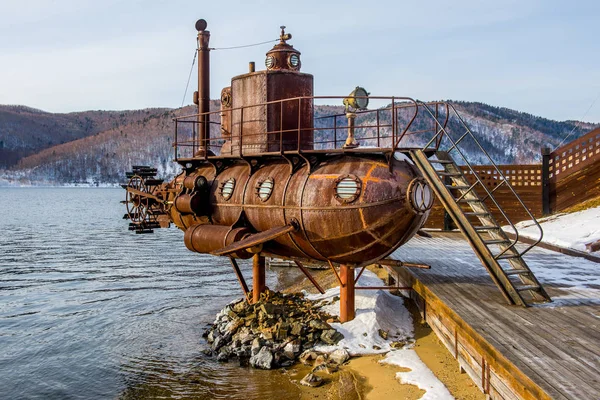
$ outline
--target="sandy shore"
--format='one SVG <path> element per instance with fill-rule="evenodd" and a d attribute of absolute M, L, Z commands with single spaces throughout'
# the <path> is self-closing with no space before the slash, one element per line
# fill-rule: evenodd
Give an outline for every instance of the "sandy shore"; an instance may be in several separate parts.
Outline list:
<path fill-rule="evenodd" d="M 328 383 L 318 388 L 309 388 L 298 385 L 301 391 L 301 399 L 326 399 L 330 400 L 341 399 L 346 400 L 359 399 L 363 400 L 390 399 L 404 399 L 409 400 L 422 398 L 425 391 L 414 385 L 402 384 L 396 376 L 397 372 L 407 372 L 406 368 L 379 363 L 386 356 L 380 355 L 354 357 L 335 374 L 323 376 Z M 456 399 L 485 399 L 485 395 L 477 388 L 466 374 L 459 372 L 459 366 L 457 362 L 440 342 L 434 332 L 425 324 L 421 322 L 421 318 L 416 308 L 411 302 L 407 300 L 406 305 L 413 316 L 416 343 L 414 349 L 422 361 L 447 388 Z M 312 271 L 313 275 L 324 288 L 334 287 L 337 283 L 331 271 Z M 310 371 L 310 367 L 298 366 L 287 372 L 292 382 L 297 382 Z M 285 292 L 294 292 L 302 290 L 306 290 L 312 293 L 317 292 L 307 280 L 303 280 L 287 288 Z M 371 270 L 384 279 L 386 272 L 381 269 L 375 268 Z"/>

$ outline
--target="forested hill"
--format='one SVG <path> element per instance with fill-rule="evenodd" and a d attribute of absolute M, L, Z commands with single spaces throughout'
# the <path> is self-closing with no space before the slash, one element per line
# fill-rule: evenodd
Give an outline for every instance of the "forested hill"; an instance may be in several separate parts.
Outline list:
<path fill-rule="evenodd" d="M 0 169 L 10 167 L 18 163 L 21 158 L 34 154 L 47 148 L 62 144 L 93 135 L 112 129 L 132 124 L 149 116 L 166 111 L 166 109 L 153 109 L 126 111 L 88 111 L 63 114 L 50 113 L 24 106 L 0 105 Z"/>
<path fill-rule="evenodd" d="M 192 105 L 179 109 L 166 109 L 162 108 L 122 111 L 92 111 L 64 114 L 52 114 L 22 106 L 0 106 L 0 184 L 72 184 L 117 183 L 125 181 L 125 173 L 134 165 L 144 164 L 158 167 L 159 173 L 167 177 L 177 172 L 179 167 L 171 161 L 173 157 L 173 116 L 194 113 Z M 555 121 L 509 109 L 473 102 L 453 102 L 463 117 L 497 163 L 531 163 L 539 161 L 540 149 L 543 145 L 556 145 L 573 130 L 571 140 L 586 133 L 598 125 L 571 121 Z M 341 112 L 344 108 L 336 106 L 315 106 L 315 116 Z M 217 109 L 219 103 L 215 100 L 210 108 Z"/>

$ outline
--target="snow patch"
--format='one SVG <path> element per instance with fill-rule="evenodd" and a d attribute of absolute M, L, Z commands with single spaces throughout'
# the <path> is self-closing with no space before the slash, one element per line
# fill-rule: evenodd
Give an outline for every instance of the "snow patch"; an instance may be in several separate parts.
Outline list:
<path fill-rule="evenodd" d="M 353 320 L 345 323 L 331 323 L 330 325 L 345 337 L 336 345 L 315 346 L 315 350 L 329 353 L 340 348 L 346 349 L 350 355 L 357 355 L 385 353 L 392 350 L 391 343 L 395 341 L 407 341 L 412 342 L 414 334 L 412 317 L 404 305 L 404 299 L 382 290 L 357 290 L 355 300 L 356 315 Z M 359 281 L 361 286 L 381 286 L 382 282 L 372 271 L 365 270 Z M 306 297 L 313 301 L 320 300 L 327 302 L 340 294 L 339 287 L 327 290 L 323 295 L 309 295 Z M 339 300 L 322 307 L 322 310 L 330 314 L 339 316 Z M 383 339 L 379 333 L 380 329 L 388 333 L 388 340 Z"/>
<path fill-rule="evenodd" d="M 566 214 L 560 214 L 541 219 L 539 221 L 542 227 L 544 233 L 542 241 L 549 244 L 581 251 L 586 251 L 586 244 L 600 240 L 600 207 L 595 207 L 583 211 Z M 534 223 L 530 220 L 521 222 L 515 225 L 522 236 L 536 240 L 539 236 L 539 231 Z M 514 233 L 514 230 L 507 226 L 502 228 L 508 232 Z M 591 254 L 599 254 L 600 252 L 595 252 Z"/>
<path fill-rule="evenodd" d="M 421 400 L 448 399 L 454 399 L 446 387 L 428 368 L 422 361 L 414 350 L 410 349 L 402 349 L 389 352 L 385 358 L 379 362 L 383 364 L 391 364 L 410 369 L 408 372 L 397 372 L 396 377 L 404 384 L 410 384 L 415 385 L 426 392 L 421 398 Z"/>

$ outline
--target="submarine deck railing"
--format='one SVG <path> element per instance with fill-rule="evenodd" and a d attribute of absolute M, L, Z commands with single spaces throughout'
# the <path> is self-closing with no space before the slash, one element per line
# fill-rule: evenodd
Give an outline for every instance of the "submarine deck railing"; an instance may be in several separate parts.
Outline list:
<path fill-rule="evenodd" d="M 176 161 L 181 163 L 199 160 L 269 156 L 299 156 L 328 153 L 390 153 L 417 148 L 433 154 L 445 143 L 449 146 L 445 151 L 458 153 L 460 162 L 476 180 L 469 192 L 477 185 L 484 191 L 483 203 L 490 199 L 515 234 L 515 239 L 496 258 L 515 247 L 519 241 L 519 231 L 492 194 L 501 186 L 506 186 L 512 195 L 538 228 L 539 236 L 529 247 L 519 253 L 523 255 L 540 242 L 543 236 L 542 228 L 510 184 L 508 179 L 476 138 L 454 106 L 446 101 L 423 102 L 409 97 L 393 96 L 356 96 L 355 99 L 383 100 L 391 103 L 381 108 L 351 111 L 354 120 L 352 129 L 356 141 L 361 142 L 359 147 L 344 147 L 351 125 L 347 112 L 338 112 L 330 115 L 314 116 L 314 100 L 343 100 L 349 96 L 303 96 L 249 105 L 175 117 L 175 136 L 173 144 Z M 468 138 L 472 139 L 474 149 L 480 152 L 488 163 L 497 173 L 499 183 L 494 189 L 488 189 L 459 145 Z M 450 131 L 451 124 L 465 130 L 458 138 L 453 138 Z M 225 123 L 230 131 L 223 136 L 221 129 L 210 129 Z M 303 126 L 307 111 L 311 113 L 312 126 Z M 275 120 L 270 122 L 272 128 L 278 120 L 278 128 L 267 129 L 269 112 Z M 208 124 L 204 126 L 199 120 L 201 115 L 208 115 Z M 187 150 L 189 157 L 180 157 L 180 148 Z M 189 136 L 190 140 L 179 140 L 182 131 Z M 205 129 L 204 139 L 198 134 L 201 129 Z M 259 109 L 259 115 L 252 114 L 252 109 Z M 180 126 L 192 125 L 183 130 Z M 346 123 L 338 123 L 345 117 Z M 393 157 L 389 157 L 390 167 Z"/>

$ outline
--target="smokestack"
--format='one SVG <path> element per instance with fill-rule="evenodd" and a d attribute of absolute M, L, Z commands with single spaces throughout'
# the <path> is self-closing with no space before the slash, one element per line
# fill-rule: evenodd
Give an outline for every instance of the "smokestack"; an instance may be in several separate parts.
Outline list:
<path fill-rule="evenodd" d="M 208 141 L 210 140 L 209 115 L 201 115 L 210 111 L 210 50 L 209 46 L 210 32 L 206 30 L 207 22 L 203 19 L 199 19 L 195 26 L 198 32 L 197 40 L 198 44 L 198 112 L 200 114 L 198 118 L 199 126 L 199 150 L 204 155 L 207 148 Z"/>

